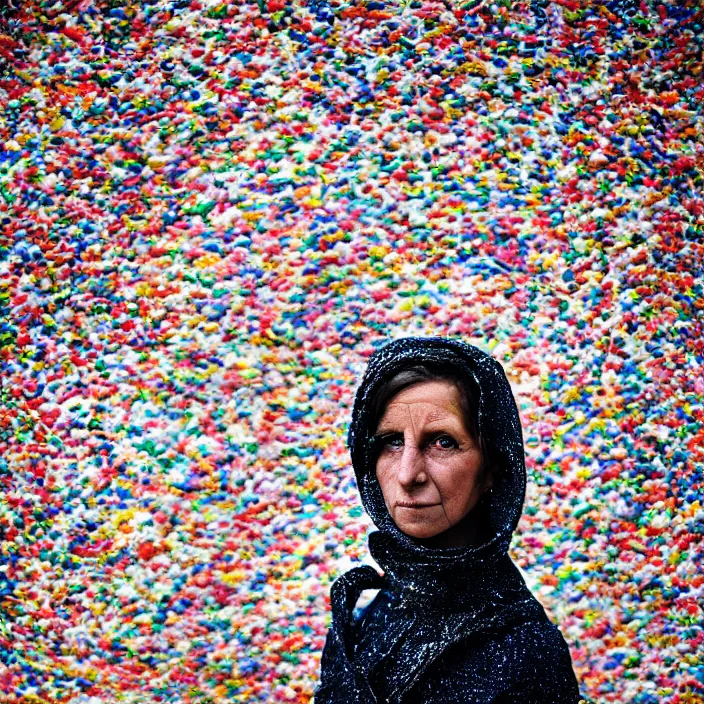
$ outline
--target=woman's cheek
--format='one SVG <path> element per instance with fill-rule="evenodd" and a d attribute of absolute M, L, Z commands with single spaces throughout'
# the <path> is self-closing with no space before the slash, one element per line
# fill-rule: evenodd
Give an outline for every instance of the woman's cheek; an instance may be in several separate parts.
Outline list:
<path fill-rule="evenodd" d="M 390 485 L 391 483 L 389 474 L 390 470 L 388 463 L 380 460 L 377 464 L 377 469 L 376 473 L 378 482 L 381 489 L 386 504 L 388 509 L 389 504 L 391 501 L 391 489 Z"/>

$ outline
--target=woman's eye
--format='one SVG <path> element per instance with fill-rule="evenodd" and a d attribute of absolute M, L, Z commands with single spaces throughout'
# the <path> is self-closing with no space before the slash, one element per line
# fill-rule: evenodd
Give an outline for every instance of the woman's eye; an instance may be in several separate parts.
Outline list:
<path fill-rule="evenodd" d="M 457 447 L 457 443 L 454 439 L 447 435 L 443 435 L 436 438 L 435 442 L 440 445 L 441 449 L 451 449 Z"/>
<path fill-rule="evenodd" d="M 383 436 L 377 436 L 376 439 L 380 447 L 401 447 L 403 444 L 403 437 L 397 434 L 391 434 Z"/>

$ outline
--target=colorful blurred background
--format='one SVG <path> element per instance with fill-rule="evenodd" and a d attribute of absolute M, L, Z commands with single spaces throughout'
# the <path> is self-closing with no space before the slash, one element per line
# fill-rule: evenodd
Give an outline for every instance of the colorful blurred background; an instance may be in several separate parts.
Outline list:
<path fill-rule="evenodd" d="M 566 635 L 584 694 L 597 702 L 672 704 L 704 702 L 703 559 L 704 387 L 704 73 L 704 9 L 695 0 L 420 1 L 6 0 L 0 12 L 0 356 L 0 702 L 310 702 L 329 619 L 329 584 L 342 571 L 366 559 L 367 517 L 362 513 L 345 444 L 352 399 L 370 353 L 392 337 L 432 334 L 458 336 L 492 353 L 504 366 L 521 406 L 529 474 L 525 513 L 511 551 L 530 585 Z"/>

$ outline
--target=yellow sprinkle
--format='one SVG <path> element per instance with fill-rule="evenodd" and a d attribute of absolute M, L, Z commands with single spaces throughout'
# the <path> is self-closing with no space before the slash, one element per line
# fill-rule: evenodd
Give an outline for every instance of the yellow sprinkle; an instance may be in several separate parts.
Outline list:
<path fill-rule="evenodd" d="M 65 119 L 63 115 L 59 115 L 50 123 L 49 127 L 52 132 L 55 132 L 61 129 L 65 123 Z"/>

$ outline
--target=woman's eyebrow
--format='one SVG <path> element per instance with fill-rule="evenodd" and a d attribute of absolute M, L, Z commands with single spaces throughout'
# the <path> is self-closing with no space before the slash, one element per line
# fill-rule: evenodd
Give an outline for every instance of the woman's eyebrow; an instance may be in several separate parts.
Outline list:
<path fill-rule="evenodd" d="M 383 422 L 379 424 L 379 425 L 376 432 L 377 435 L 388 431 L 389 430 L 393 429 L 394 425 L 393 423 L 388 423 L 384 424 Z"/>
<path fill-rule="evenodd" d="M 437 412 L 430 412 L 427 418 L 427 422 L 446 421 L 450 421 L 453 419 L 449 416 L 436 411 Z"/>

